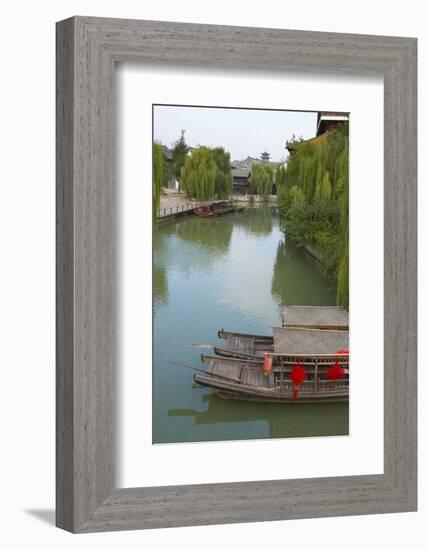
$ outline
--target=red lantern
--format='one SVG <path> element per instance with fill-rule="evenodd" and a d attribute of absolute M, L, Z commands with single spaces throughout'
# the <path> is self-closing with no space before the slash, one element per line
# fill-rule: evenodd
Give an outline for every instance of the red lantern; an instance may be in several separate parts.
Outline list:
<path fill-rule="evenodd" d="M 292 370 L 290 374 L 291 381 L 292 379 L 294 383 L 294 391 L 293 400 L 297 400 L 298 389 L 299 385 L 306 379 L 307 375 L 307 374 L 299 360 L 295 366 Z"/>
<path fill-rule="evenodd" d="M 264 376 L 268 376 L 271 371 L 272 367 L 272 356 L 266 353 L 263 365 L 263 370 Z"/>
<path fill-rule="evenodd" d="M 344 377 L 345 373 L 345 370 L 341 367 L 340 366 L 338 361 L 337 359 L 335 365 L 328 370 L 325 374 L 330 380 L 335 381 Z"/>

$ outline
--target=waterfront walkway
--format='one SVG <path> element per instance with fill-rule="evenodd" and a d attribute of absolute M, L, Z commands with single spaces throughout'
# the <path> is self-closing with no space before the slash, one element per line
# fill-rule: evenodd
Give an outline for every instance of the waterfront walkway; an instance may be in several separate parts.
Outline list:
<path fill-rule="evenodd" d="M 175 217 L 191 213 L 194 209 L 198 207 L 199 203 L 191 200 L 182 193 L 174 190 L 170 190 L 166 189 L 164 194 L 161 196 L 158 220 L 166 220 Z"/>

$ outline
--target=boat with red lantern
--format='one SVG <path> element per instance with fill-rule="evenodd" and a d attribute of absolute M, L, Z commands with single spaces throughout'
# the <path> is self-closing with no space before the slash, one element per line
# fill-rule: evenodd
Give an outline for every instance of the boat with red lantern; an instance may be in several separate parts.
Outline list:
<path fill-rule="evenodd" d="M 319 403 L 346 402 L 349 398 L 349 353 L 342 353 L 328 354 L 274 354 L 267 356 L 268 361 L 262 360 L 244 360 L 214 356 L 202 355 L 202 361 L 206 367 L 204 375 L 199 373 L 194 375 L 194 381 L 199 385 L 208 387 L 221 397 L 227 399 L 269 403 Z"/>
<path fill-rule="evenodd" d="M 235 356 L 226 356 L 220 353 L 214 356 L 202 355 L 202 361 L 206 367 L 202 372 L 194 375 L 194 379 L 197 384 L 209 387 L 223 398 L 277 403 L 296 402 L 303 403 L 348 401 L 349 395 L 349 332 L 342 330 L 330 330 L 289 327 L 273 327 L 272 341 L 266 337 L 254 336 L 253 340 L 246 335 L 235 333 L 226 333 L 231 343 L 240 347 Z"/>
<path fill-rule="evenodd" d="M 219 216 L 227 213 L 238 212 L 242 211 L 245 208 L 234 205 L 233 201 L 223 200 L 216 200 L 203 203 L 199 204 L 199 206 L 193 210 L 194 214 L 200 217 L 206 218 L 211 217 Z"/>

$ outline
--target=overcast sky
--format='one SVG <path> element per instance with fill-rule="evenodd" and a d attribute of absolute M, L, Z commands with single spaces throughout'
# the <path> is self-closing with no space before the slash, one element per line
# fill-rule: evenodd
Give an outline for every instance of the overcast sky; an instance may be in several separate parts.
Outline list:
<path fill-rule="evenodd" d="M 213 146 L 223 146 L 231 155 L 231 160 L 241 160 L 248 156 L 257 157 L 265 150 L 270 153 L 272 161 L 280 161 L 287 157 L 285 146 L 286 141 L 294 134 L 298 137 L 302 135 L 305 139 L 315 137 L 317 112 L 304 112 L 219 108 L 168 106 L 154 106 L 154 140 L 169 146 L 180 137 L 182 128 L 186 130 L 185 134 L 186 144 L 195 147 L 199 145 Z"/>

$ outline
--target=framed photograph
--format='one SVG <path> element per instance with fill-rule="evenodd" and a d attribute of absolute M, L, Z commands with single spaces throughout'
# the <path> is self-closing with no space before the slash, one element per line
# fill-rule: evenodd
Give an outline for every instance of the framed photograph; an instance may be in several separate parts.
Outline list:
<path fill-rule="evenodd" d="M 153 104 L 153 177 L 155 193 L 153 224 L 153 316 L 154 320 L 153 405 L 153 444 L 164 443 L 348 435 L 349 365 L 348 205 L 349 113 L 234 108 Z M 257 151 L 263 141 L 269 142 L 269 150 Z M 215 144 L 192 146 L 187 141 L 194 143 Z"/>
<path fill-rule="evenodd" d="M 130 20 L 75 17 L 57 23 L 57 526 L 73 532 L 86 532 L 410 511 L 417 507 L 416 244 L 416 39 Z"/>

